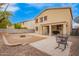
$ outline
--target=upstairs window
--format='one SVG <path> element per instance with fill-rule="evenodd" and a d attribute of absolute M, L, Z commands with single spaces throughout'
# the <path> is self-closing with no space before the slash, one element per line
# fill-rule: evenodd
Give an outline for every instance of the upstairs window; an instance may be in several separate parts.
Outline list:
<path fill-rule="evenodd" d="M 43 17 L 41 17 L 40 20 L 40 22 L 43 22 Z"/>
<path fill-rule="evenodd" d="M 44 16 L 44 21 L 47 21 L 47 16 Z"/>
<path fill-rule="evenodd" d="M 38 23 L 38 19 L 36 19 L 35 23 Z"/>

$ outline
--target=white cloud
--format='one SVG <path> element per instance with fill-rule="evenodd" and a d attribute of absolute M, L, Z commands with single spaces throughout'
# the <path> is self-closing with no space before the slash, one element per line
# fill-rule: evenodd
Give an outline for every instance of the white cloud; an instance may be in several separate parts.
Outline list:
<path fill-rule="evenodd" d="M 79 24 L 73 21 L 72 22 L 72 27 L 74 28 L 78 28 L 79 26 Z"/>
<path fill-rule="evenodd" d="M 30 8 L 30 6 L 35 7 L 39 9 L 45 7 L 50 7 L 54 5 L 55 4 L 49 3 L 32 3 L 27 5 L 29 5 Z"/>
<path fill-rule="evenodd" d="M 9 4 L 8 9 L 7 7 L 7 11 L 14 12 L 18 11 L 20 8 L 15 5 L 17 4 Z M 7 4 L 6 4 L 2 6 L 0 10 L 4 10 L 6 8 Z"/>

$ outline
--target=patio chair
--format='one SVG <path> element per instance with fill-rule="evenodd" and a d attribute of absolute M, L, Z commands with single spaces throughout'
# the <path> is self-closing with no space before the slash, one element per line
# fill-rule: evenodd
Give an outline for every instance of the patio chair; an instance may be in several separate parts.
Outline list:
<path fill-rule="evenodd" d="M 58 44 L 58 45 L 55 49 L 59 48 L 61 43 L 63 46 L 64 44 L 64 48 L 61 50 L 64 51 L 65 50 L 67 45 L 69 45 L 67 43 L 68 39 L 68 35 L 66 34 L 67 35 L 61 34 L 63 35 L 57 35 L 56 37 L 56 41 Z"/>

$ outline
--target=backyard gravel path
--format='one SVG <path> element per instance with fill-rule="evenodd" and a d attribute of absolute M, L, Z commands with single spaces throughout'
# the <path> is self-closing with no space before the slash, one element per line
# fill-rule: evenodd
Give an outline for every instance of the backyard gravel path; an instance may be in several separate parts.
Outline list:
<path fill-rule="evenodd" d="M 6 34 L 8 35 L 3 35 L 3 39 L 5 43 L 5 44 L 9 45 L 13 45 L 24 44 L 22 45 L 27 44 L 40 40 L 47 38 L 45 37 L 40 36 L 36 35 L 26 34 Z M 20 37 L 23 36 L 25 37 Z"/>
<path fill-rule="evenodd" d="M 47 56 L 49 55 L 45 53 L 40 51 L 37 49 L 29 45 L 25 45 L 13 46 L 8 46 L 4 44 L 2 38 L 0 34 L 0 56 Z"/>

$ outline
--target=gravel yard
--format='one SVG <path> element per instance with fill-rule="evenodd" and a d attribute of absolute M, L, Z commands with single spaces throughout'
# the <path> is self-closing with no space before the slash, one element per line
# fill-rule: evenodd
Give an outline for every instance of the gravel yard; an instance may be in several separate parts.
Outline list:
<path fill-rule="evenodd" d="M 70 40 L 72 43 L 70 51 L 70 55 L 73 56 L 79 56 L 79 36 L 72 36 L 71 35 Z"/>
<path fill-rule="evenodd" d="M 23 45 L 15 46 L 8 46 L 4 44 L 1 34 L 0 35 L 0 55 L 3 56 L 50 56 L 48 54 L 37 49 L 27 44 Z M 70 40 L 72 43 L 70 51 L 70 55 L 73 56 L 79 56 L 79 36 L 70 36 L 69 42 Z M 29 43 L 34 42 L 39 40 L 37 40 L 38 39 L 40 40 L 42 38 L 38 38 L 38 36 L 37 39 L 35 39 L 36 37 L 33 38 L 31 38 L 36 40 L 30 42 L 28 40 Z M 16 38 L 16 34 L 14 37 Z M 11 38 L 11 40 L 12 40 L 12 39 Z"/>
<path fill-rule="evenodd" d="M 1 34 L 0 37 L 0 56 L 49 56 L 49 55 L 43 52 L 42 52 L 39 50 L 27 44 L 28 45 L 24 45 L 14 46 L 9 46 L 5 45 L 2 39 Z M 39 38 L 38 37 L 38 39 L 39 39 Z"/>
<path fill-rule="evenodd" d="M 45 37 L 38 36 L 29 34 L 9 34 L 5 35 L 5 37 L 8 43 L 16 45 L 17 44 L 27 44 L 40 40 L 45 39 Z"/>
<path fill-rule="evenodd" d="M 0 47 L 0 56 L 47 56 L 49 55 L 36 49 L 28 45 L 23 45 L 25 46 L 19 45 L 21 46 L 16 46 L 12 47 L 3 45 L 4 46 Z"/>

